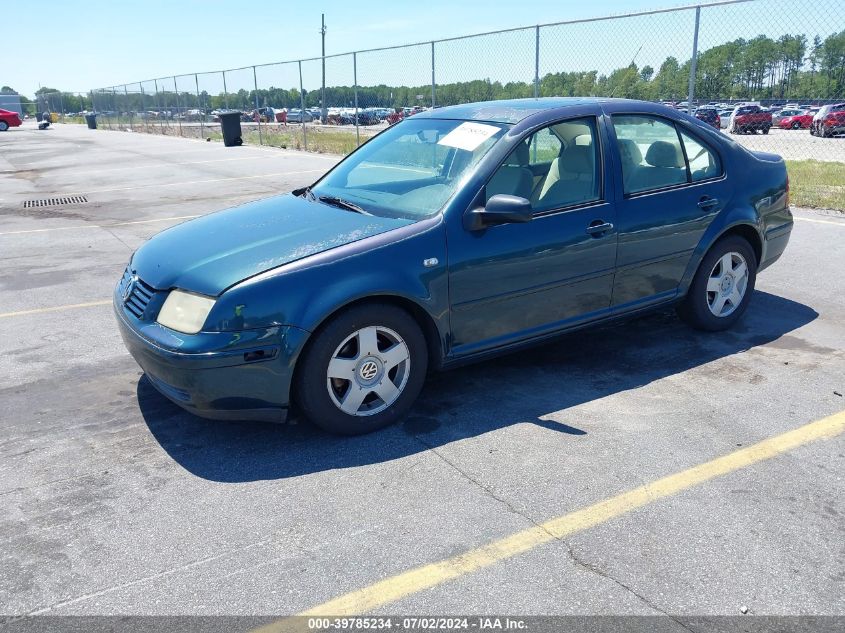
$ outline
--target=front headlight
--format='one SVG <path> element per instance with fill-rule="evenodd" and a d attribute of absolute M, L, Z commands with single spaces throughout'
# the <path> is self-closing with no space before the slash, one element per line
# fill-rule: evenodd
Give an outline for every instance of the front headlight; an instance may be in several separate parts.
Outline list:
<path fill-rule="evenodd" d="M 158 323 L 177 331 L 188 334 L 195 334 L 201 330 L 215 302 L 214 298 L 208 297 L 179 290 L 173 290 L 168 295 L 160 311 L 157 319 Z"/>

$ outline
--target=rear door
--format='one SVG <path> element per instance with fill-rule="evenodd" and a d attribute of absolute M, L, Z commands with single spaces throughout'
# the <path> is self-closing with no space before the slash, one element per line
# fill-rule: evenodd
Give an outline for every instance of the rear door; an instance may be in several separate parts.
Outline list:
<path fill-rule="evenodd" d="M 617 166 L 617 226 L 619 237 L 616 275 L 613 288 L 612 304 L 614 311 L 626 311 L 670 299 L 675 296 L 692 254 L 710 223 L 730 198 L 732 188 L 725 175 L 722 161 L 714 146 L 691 127 L 682 126 L 671 119 L 647 113 L 628 113 L 621 111 L 612 113 L 610 131 L 621 157 L 621 164 Z"/>

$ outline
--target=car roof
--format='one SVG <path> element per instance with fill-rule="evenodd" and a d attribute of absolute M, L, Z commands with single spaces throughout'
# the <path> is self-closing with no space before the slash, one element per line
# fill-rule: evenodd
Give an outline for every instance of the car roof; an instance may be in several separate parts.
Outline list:
<path fill-rule="evenodd" d="M 443 107 L 425 111 L 413 116 L 417 118 L 452 119 L 476 121 L 484 121 L 511 124 L 515 124 L 537 113 L 569 107 L 573 108 L 599 104 L 621 103 L 645 107 L 654 111 L 664 111 L 668 106 L 651 102 L 622 99 L 586 97 L 546 97 L 537 99 L 531 98 L 478 102 Z"/>

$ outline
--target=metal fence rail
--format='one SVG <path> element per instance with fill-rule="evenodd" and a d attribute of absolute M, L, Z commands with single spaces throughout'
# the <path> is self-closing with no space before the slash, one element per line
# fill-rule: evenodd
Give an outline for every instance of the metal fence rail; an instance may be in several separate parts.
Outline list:
<path fill-rule="evenodd" d="M 244 142 L 329 152 L 348 152 L 396 119 L 421 109 L 482 100 L 542 96 L 611 96 L 674 102 L 681 107 L 754 101 L 763 104 L 814 106 L 845 101 L 845 23 L 831 17 L 845 14 L 845 0 L 820 3 L 809 0 L 729 0 L 711 3 L 531 26 L 453 38 L 218 71 L 164 77 L 92 90 L 85 95 L 40 95 L 67 120 L 69 112 L 96 111 L 101 128 L 216 139 L 222 135 L 215 113 L 228 109 L 241 110 Z M 820 149 L 815 138 L 795 141 L 800 131 L 782 130 L 775 124 L 770 135 L 741 140 L 756 149 L 779 151 L 788 158 L 816 158 L 845 161 L 845 144 L 836 140 Z M 68 108 L 68 96 L 73 96 L 74 109 Z"/>

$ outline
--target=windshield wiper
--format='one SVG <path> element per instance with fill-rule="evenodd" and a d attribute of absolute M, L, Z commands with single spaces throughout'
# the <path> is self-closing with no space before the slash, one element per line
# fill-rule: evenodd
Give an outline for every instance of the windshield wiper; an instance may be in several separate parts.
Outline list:
<path fill-rule="evenodd" d="M 373 215 L 361 207 L 355 204 L 338 197 L 325 195 L 318 196 L 318 200 L 324 203 L 358 213 L 366 215 Z"/>

